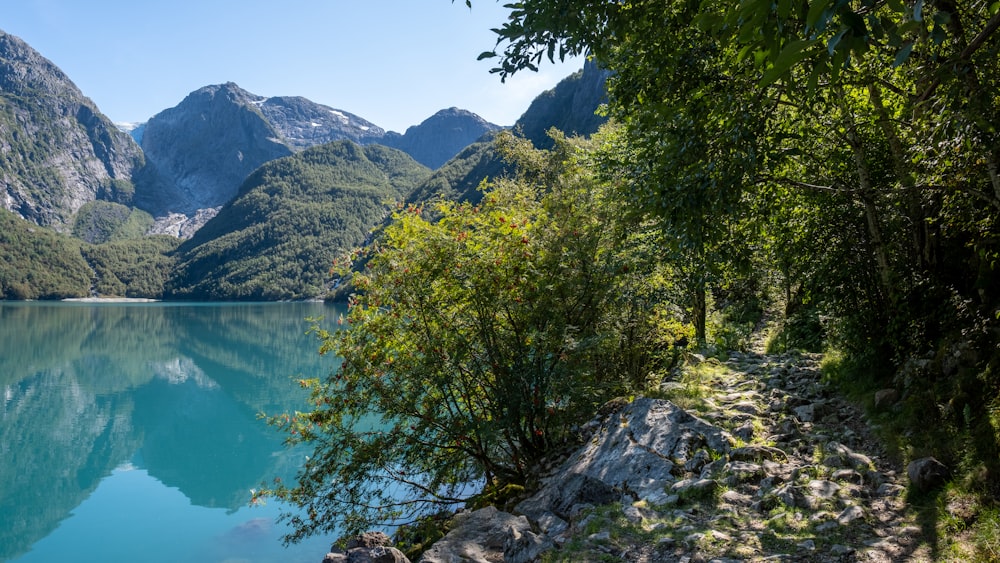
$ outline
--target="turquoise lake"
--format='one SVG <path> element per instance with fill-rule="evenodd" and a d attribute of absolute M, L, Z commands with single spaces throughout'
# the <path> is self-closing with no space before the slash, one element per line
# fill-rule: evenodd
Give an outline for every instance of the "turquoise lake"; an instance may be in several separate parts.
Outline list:
<path fill-rule="evenodd" d="M 286 450 L 282 434 L 259 419 L 258 414 L 306 410 L 305 393 L 294 381 L 301 377 L 323 377 L 336 367 L 336 358 L 319 357 L 316 337 L 306 334 L 308 317 L 326 316 L 328 327 L 342 311 L 334 306 L 315 303 L 234 304 L 117 303 L 0 303 L 0 561 L 28 563 L 70 560 L 109 563 L 143 562 L 312 563 L 322 560 L 334 537 L 316 537 L 285 549 L 280 538 L 289 530 L 274 520 L 284 508 L 271 501 L 265 506 L 249 506 L 250 490 L 275 477 L 291 479 L 309 450 Z"/>

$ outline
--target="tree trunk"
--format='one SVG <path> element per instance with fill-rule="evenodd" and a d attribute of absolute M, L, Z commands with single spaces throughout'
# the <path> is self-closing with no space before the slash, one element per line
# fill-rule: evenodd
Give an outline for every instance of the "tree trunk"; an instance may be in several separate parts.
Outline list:
<path fill-rule="evenodd" d="M 860 191 L 860 200 L 864 207 L 865 217 L 873 252 L 875 256 L 880 281 L 885 295 L 891 298 L 893 294 L 891 268 L 883 236 L 877 207 L 875 203 L 875 190 L 872 183 L 863 143 L 857 131 L 857 126 L 852 113 L 844 101 L 846 97 L 841 93 L 840 98 L 847 126 L 846 130 L 848 142 L 852 150 Z"/>
<path fill-rule="evenodd" d="M 922 203 L 920 193 L 916 190 L 915 177 L 907 165 L 907 160 L 900 136 L 885 106 L 880 88 L 873 82 L 869 81 L 867 85 L 869 96 L 876 113 L 879 124 L 888 141 L 895 174 L 900 185 L 904 192 L 903 196 L 906 203 L 907 217 L 910 224 L 911 250 L 913 265 L 917 271 L 927 271 L 936 261 L 936 254 L 934 250 L 933 238 L 928 231 L 927 213 Z"/>
<path fill-rule="evenodd" d="M 707 339 L 706 331 L 707 319 L 707 309 L 706 284 L 702 278 L 696 282 L 693 292 L 692 319 L 695 330 L 695 337 L 699 345 L 704 345 Z"/>

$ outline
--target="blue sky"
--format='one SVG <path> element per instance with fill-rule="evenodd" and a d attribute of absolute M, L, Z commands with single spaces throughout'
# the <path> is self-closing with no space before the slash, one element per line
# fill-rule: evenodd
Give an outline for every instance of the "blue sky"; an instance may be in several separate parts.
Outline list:
<path fill-rule="evenodd" d="M 470 110 L 499 125 L 511 125 L 537 95 L 582 66 L 582 58 L 557 65 L 545 64 L 538 73 L 524 71 L 502 85 L 497 75 L 490 74 L 491 61 L 476 61 L 478 53 L 492 48 L 497 40 L 489 28 L 501 26 L 509 11 L 493 0 L 477 0 L 470 11 L 461 0 L 348 0 L 2 0 L 0 4 L 0 29 L 19 37 L 57 65 L 114 121 L 144 121 L 161 110 L 177 105 L 188 93 L 206 85 L 232 81 L 249 91 L 263 96 L 296 95 L 359 115 L 384 128 L 402 132 L 441 109 L 454 106 Z"/>

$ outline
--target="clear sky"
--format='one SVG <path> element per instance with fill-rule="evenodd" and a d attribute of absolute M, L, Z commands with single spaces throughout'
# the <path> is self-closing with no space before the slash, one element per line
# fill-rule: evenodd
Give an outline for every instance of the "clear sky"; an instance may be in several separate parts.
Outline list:
<path fill-rule="evenodd" d="M 497 39 L 490 29 L 504 23 L 508 10 L 501 6 L 509 0 L 475 0 L 471 10 L 460 0 L 304 0 L 0 0 L 0 29 L 19 37 L 54 63 L 113 121 L 143 122 L 160 111 L 177 105 L 187 94 L 203 86 L 233 81 L 248 91 L 263 96 L 296 95 L 355 114 L 389 130 L 401 131 L 450 106 L 470 110 L 498 125 L 512 125 L 535 97 L 584 65 L 581 58 L 559 65 L 544 64 L 538 73 L 525 71 L 502 83 L 497 75 L 488 73 L 493 62 L 476 60 L 480 52 L 494 48 Z"/>

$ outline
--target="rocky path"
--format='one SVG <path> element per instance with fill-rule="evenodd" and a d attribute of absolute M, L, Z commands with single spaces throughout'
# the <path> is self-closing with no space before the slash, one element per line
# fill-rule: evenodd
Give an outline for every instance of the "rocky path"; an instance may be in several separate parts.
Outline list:
<path fill-rule="evenodd" d="M 818 355 L 734 353 L 725 362 L 704 359 L 661 387 L 660 397 L 640 399 L 622 406 L 588 426 L 583 447 L 553 468 L 538 492 L 505 512 L 492 508 L 458 514 L 452 531 L 419 559 L 426 563 L 450 562 L 608 561 L 685 563 L 755 561 L 850 562 L 928 561 L 932 559 L 911 514 L 905 511 L 906 479 L 901 470 L 888 462 L 860 412 L 821 380 Z"/>
<path fill-rule="evenodd" d="M 904 514 L 905 481 L 899 468 L 888 463 L 858 409 L 844 401 L 820 378 L 819 355 L 802 354 L 773 356 L 756 353 L 735 353 L 721 365 L 700 368 L 702 381 L 666 383 L 666 391 L 702 418 L 726 430 L 737 439 L 737 447 L 702 468 L 689 462 L 681 479 L 671 487 L 677 496 L 676 508 L 631 512 L 630 524 L 639 529 L 666 529 L 660 522 L 680 524 L 673 532 L 655 539 L 655 544 L 629 544 L 618 555 L 629 561 L 724 561 L 769 560 L 830 562 L 851 561 L 895 561 L 924 559 L 919 548 L 921 531 Z M 713 391 L 685 402 L 684 396 L 693 383 Z M 709 487 L 711 494 L 697 494 L 693 487 Z"/>

